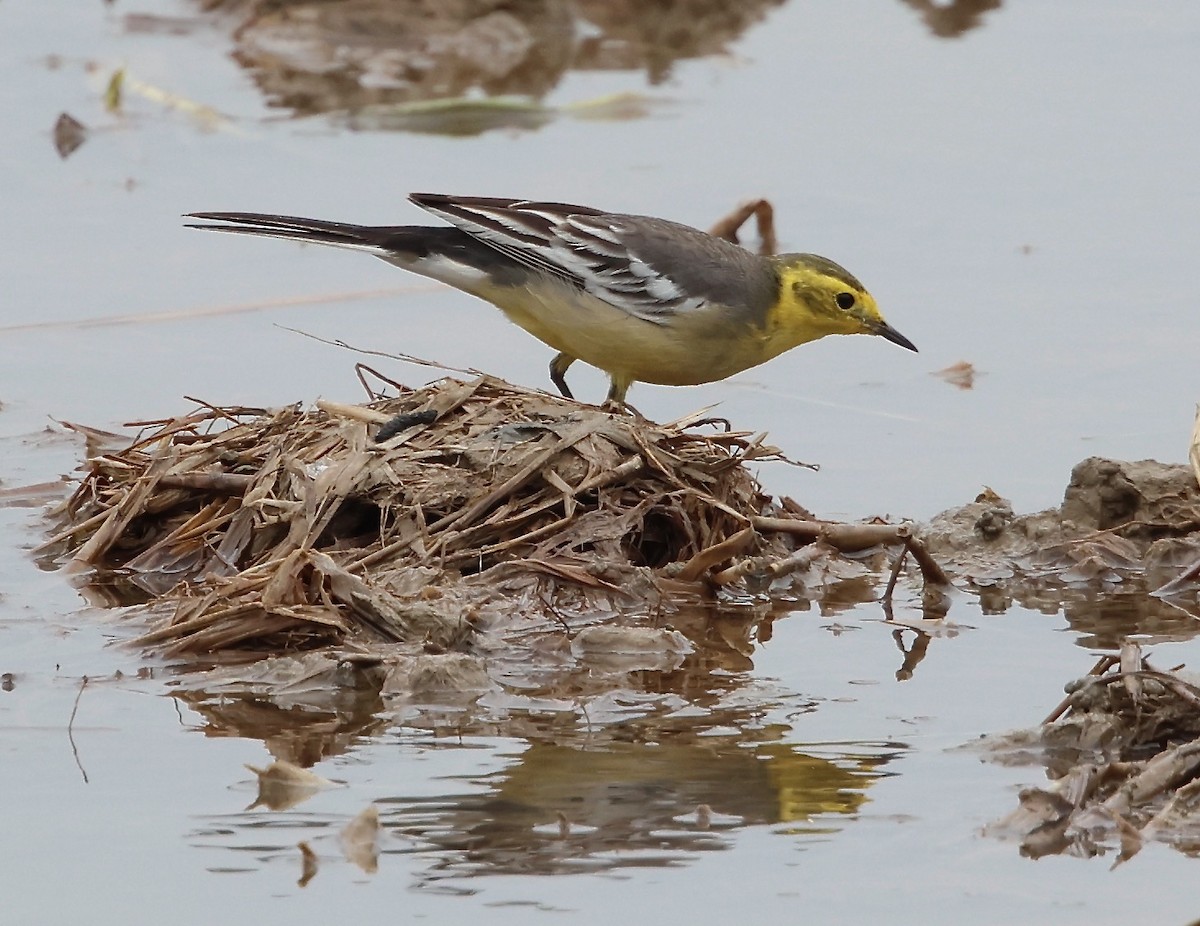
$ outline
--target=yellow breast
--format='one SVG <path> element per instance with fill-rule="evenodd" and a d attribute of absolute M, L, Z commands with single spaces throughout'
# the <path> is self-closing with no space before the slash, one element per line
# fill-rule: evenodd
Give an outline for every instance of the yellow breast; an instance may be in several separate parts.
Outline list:
<path fill-rule="evenodd" d="M 644 320 L 579 289 L 543 276 L 532 286 L 503 287 L 484 282 L 473 293 L 498 306 L 510 320 L 553 348 L 607 372 L 616 379 L 667 385 L 688 385 L 716 381 L 763 362 L 776 355 L 763 332 L 737 320 L 735 315 L 719 306 L 708 306 L 676 313 L 658 323 Z"/>

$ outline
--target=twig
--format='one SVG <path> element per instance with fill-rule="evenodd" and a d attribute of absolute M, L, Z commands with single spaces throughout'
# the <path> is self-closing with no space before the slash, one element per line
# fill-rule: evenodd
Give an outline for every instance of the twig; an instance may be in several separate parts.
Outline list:
<path fill-rule="evenodd" d="M 726 569 L 712 575 L 709 580 L 716 585 L 728 585 L 748 575 L 759 575 L 774 579 L 808 567 L 819 558 L 833 552 L 833 548 L 821 541 L 803 548 L 781 559 L 773 561 L 762 557 L 748 558 Z"/>
<path fill-rule="evenodd" d="M 85 674 L 82 678 L 80 686 L 75 698 L 68 724 L 68 736 L 75 762 L 80 771 L 85 784 L 90 783 L 86 771 L 83 767 L 79 756 L 77 747 L 73 735 L 73 726 L 76 716 L 80 700 L 84 689 L 88 685 L 89 678 Z"/>
<path fill-rule="evenodd" d="M 394 353 L 357 347 L 339 339 L 335 340 L 326 339 L 302 330 L 282 325 L 277 325 L 282 329 L 319 342 L 331 346 L 337 347 L 365 355 L 381 357 L 435 369 L 458 373 L 471 376 L 485 376 L 483 372 L 474 368 L 459 368 L 428 360 L 405 353 Z"/>
<path fill-rule="evenodd" d="M 758 516 L 751 518 L 751 524 L 758 530 L 766 532 L 782 532 L 812 540 L 822 539 L 843 553 L 857 552 L 874 546 L 904 542 L 909 535 L 908 525 L 868 524 L 854 524 L 786 518 Z"/>
<path fill-rule="evenodd" d="M 485 556 L 540 537 L 557 529 L 565 529 L 573 520 L 568 516 L 511 538 L 472 550 L 456 551 L 452 547 L 468 542 L 479 533 L 505 532 L 565 502 L 563 494 L 546 499 L 531 507 L 526 507 L 499 521 L 494 520 L 495 515 L 485 521 L 455 532 L 443 531 L 428 554 L 440 553 L 446 556 L 448 562 L 456 562 L 477 556 Z M 632 478 L 645 467 L 644 460 L 638 455 L 625 460 L 612 469 L 600 472 L 571 489 L 570 499 L 576 499 L 587 492 Z M 414 538 L 410 536 L 390 543 L 386 546 L 350 564 L 351 571 L 356 571 L 386 559 L 393 553 L 412 544 Z"/>
<path fill-rule="evenodd" d="M 1094 677 L 1101 676 L 1120 660 L 1115 655 L 1106 655 L 1101 657 L 1087 674 L 1087 676 Z M 1072 695 L 1068 693 L 1042 722 L 1043 726 L 1055 722 L 1062 717 L 1072 704 Z"/>
<path fill-rule="evenodd" d="M 903 537 L 905 547 L 913 556 L 920 568 L 926 585 L 933 585 L 943 587 L 947 587 L 951 585 L 950 581 L 945 572 L 917 539 L 909 534 L 906 527 Z"/>
<path fill-rule="evenodd" d="M 224 419 L 236 425 L 241 423 L 235 410 L 227 410 L 201 399 L 186 395 L 182 397 L 187 401 L 192 402 L 210 411 L 215 417 Z"/>
<path fill-rule="evenodd" d="M 883 595 L 882 600 L 890 610 L 892 600 L 895 587 L 904 562 L 909 552 L 907 545 L 900 552 L 896 559 Z M 890 612 L 886 615 L 890 620 L 891 616 Z"/>
<path fill-rule="evenodd" d="M 373 401 L 383 398 L 382 394 L 375 393 L 366 380 L 365 374 L 369 373 L 384 383 L 393 387 L 400 393 L 411 392 L 411 389 L 384 375 L 378 371 L 360 361 L 355 363 L 354 367 L 356 375 L 364 389 Z"/>
<path fill-rule="evenodd" d="M 884 524 L 850 524 L 786 518 L 753 517 L 750 524 L 762 531 L 776 531 L 823 542 L 843 553 L 857 552 L 877 545 L 903 543 L 905 551 L 911 554 L 920 567 L 926 587 L 948 588 L 951 584 L 945 572 L 924 547 L 912 534 L 909 524 L 892 525 Z M 884 595 L 884 600 L 889 600 L 894 589 L 901 560 L 898 561 Z"/>
<path fill-rule="evenodd" d="M 719 563 L 723 562 L 740 553 L 752 544 L 757 535 L 753 527 L 748 527 L 697 553 L 683 565 L 674 577 L 681 581 L 695 581 L 711 568 Z"/>

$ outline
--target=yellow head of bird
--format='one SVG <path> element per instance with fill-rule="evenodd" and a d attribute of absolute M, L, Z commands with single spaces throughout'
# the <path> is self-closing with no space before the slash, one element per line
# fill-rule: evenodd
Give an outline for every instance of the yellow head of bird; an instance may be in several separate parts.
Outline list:
<path fill-rule="evenodd" d="M 874 298 L 854 276 L 833 261 L 813 254 L 785 254 L 775 258 L 780 279 L 780 301 L 769 323 L 774 335 L 792 340 L 793 346 L 831 334 L 868 334 L 880 336 L 907 349 L 917 351 L 915 345 L 888 324 L 881 313 Z"/>

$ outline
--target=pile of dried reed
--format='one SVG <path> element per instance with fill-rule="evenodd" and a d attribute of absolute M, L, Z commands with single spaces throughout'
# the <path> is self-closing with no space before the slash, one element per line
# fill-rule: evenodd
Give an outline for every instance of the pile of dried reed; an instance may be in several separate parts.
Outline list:
<path fill-rule="evenodd" d="M 484 376 L 469 382 L 448 379 L 359 407 L 320 402 L 312 411 L 205 407 L 173 419 L 142 423 L 146 430 L 123 449 L 92 454 L 77 492 L 58 510 L 58 531 L 47 544 L 90 570 L 94 581 L 120 579 L 170 611 L 141 641 L 177 652 L 214 652 L 234 647 L 280 652 L 352 640 L 416 642 L 443 651 L 469 637 L 482 604 L 512 608 L 513 576 L 534 580 L 542 596 L 572 593 L 575 604 L 652 609 L 667 595 L 774 577 L 813 560 L 812 548 L 794 553 L 795 540 L 824 539 L 843 549 L 903 538 L 903 528 L 815 523 L 796 507 L 774 507 L 744 464 L 781 455 L 750 435 L 722 429 L 719 422 L 694 419 L 665 425 L 527 390 Z"/>

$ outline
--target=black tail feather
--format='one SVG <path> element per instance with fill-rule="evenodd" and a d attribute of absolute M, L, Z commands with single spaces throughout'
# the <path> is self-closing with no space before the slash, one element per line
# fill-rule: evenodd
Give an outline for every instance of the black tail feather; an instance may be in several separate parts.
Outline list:
<path fill-rule="evenodd" d="M 282 238 L 339 246 L 373 248 L 385 247 L 404 228 L 367 226 L 290 216 L 236 212 L 197 212 L 184 217 L 203 220 L 205 223 L 187 223 L 186 227 L 217 231 Z"/>

